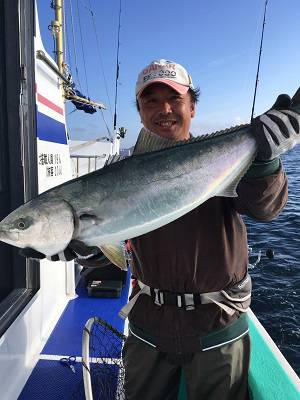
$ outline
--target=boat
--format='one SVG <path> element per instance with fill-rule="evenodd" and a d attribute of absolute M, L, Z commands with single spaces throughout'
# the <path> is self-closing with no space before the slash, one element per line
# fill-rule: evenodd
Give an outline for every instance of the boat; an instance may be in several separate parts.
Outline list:
<path fill-rule="evenodd" d="M 130 291 L 130 273 L 126 273 L 120 297 L 112 298 L 90 297 L 82 279 L 82 268 L 72 262 L 57 262 L 24 260 L 13 248 L 0 243 L 0 269 L 1 275 L 0 296 L 0 383 L 2 400 L 12 400 L 86 398 L 83 375 L 86 354 L 82 352 L 82 336 L 87 322 L 92 317 L 101 317 L 122 334 L 127 335 L 127 325 L 117 315 L 120 308 L 127 302 Z M 35 3 L 28 0 L 16 2 L 5 1 L 2 5 L 1 22 L 9 20 L 11 24 L 5 24 L 4 34 L 0 41 L 5 66 L 1 69 L 0 81 L 7 82 L 1 98 L 2 123 L 4 127 L 0 133 L 0 206 L 0 219 L 23 202 L 52 187 L 103 165 L 106 158 L 118 151 L 119 139 L 116 134 L 114 142 L 107 147 L 107 139 L 90 142 L 69 142 L 67 131 L 63 83 L 66 78 L 59 68 L 61 62 L 54 61 L 43 46 L 39 26 L 38 11 Z M 252 341 L 251 365 L 249 376 L 250 391 L 253 400 L 295 400 L 300 398 L 300 380 L 294 371 L 253 313 L 249 311 L 248 316 Z M 179 396 L 180 400 L 186 399 L 185 385 L 183 376 Z M 83 97 L 76 96 L 75 100 L 88 104 Z M 95 102 L 91 102 L 91 106 L 102 106 Z M 83 163 L 79 170 L 79 158 Z M 106 359 L 112 357 L 108 352 Z"/>
<path fill-rule="evenodd" d="M 66 80 L 58 65 L 44 48 L 41 37 L 36 2 L 26 1 L 6 2 L 1 5 L 1 26 L 5 26 L 1 40 L 1 106 L 0 161 L 0 219 L 20 204 L 56 185 L 72 179 L 74 160 L 71 153 L 66 120 L 65 101 L 66 95 L 63 84 Z M 0 296 L 0 382 L 2 389 L 1 398 L 6 400 L 18 398 L 40 358 L 40 354 L 56 324 L 70 302 L 77 297 L 75 290 L 80 274 L 80 268 L 72 262 L 58 262 L 26 260 L 18 254 L 18 250 L 0 243 L 0 269 L 1 273 Z M 103 146 L 101 162 L 105 161 L 109 156 L 118 152 L 120 138 L 117 132 L 108 145 L 102 141 Z M 75 96 L 75 100 L 100 108 L 103 105 Z M 80 175 L 86 171 L 81 168 Z M 98 154 L 89 154 L 95 158 Z M 76 156 L 83 156 L 79 151 Z M 4 21 L 11 21 L 7 25 Z"/>

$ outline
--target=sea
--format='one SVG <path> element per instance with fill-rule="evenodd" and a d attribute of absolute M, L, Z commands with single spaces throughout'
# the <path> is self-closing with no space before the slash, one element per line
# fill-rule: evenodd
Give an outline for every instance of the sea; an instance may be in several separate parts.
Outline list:
<path fill-rule="evenodd" d="M 251 308 L 297 374 L 300 376 L 300 145 L 281 157 L 283 165 L 288 177 L 289 187 L 289 197 L 288 202 L 284 209 L 275 220 L 268 222 L 260 222 L 254 221 L 249 218 L 244 218 L 247 227 L 250 252 L 250 272 L 252 279 L 253 287 Z"/>

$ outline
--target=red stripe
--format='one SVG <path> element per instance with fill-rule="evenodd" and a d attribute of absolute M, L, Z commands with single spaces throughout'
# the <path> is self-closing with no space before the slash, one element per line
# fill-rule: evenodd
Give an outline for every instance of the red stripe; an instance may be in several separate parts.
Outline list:
<path fill-rule="evenodd" d="M 64 115 L 63 109 L 52 102 L 43 96 L 41 94 L 37 93 L 37 100 L 41 103 L 53 110 L 62 115 Z"/>

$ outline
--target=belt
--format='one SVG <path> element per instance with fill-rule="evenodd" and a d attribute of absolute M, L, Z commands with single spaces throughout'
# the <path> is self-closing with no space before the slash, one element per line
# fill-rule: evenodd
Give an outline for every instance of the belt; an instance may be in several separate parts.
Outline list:
<path fill-rule="evenodd" d="M 247 311 L 247 308 L 241 309 L 235 305 L 235 301 L 240 303 L 241 299 L 236 300 L 232 298 L 230 299 L 225 295 L 224 291 L 220 291 L 204 293 L 196 293 L 180 294 L 149 287 L 149 286 L 138 280 L 138 284 L 141 290 L 120 310 L 119 315 L 121 318 L 126 319 L 129 313 L 135 304 L 139 297 L 141 295 L 145 294 L 151 297 L 156 305 L 160 306 L 165 305 L 173 305 L 185 310 L 188 311 L 194 310 L 196 305 L 212 303 L 216 304 L 230 315 L 233 315 L 237 310 L 243 312 Z M 223 300 L 230 304 L 229 306 L 223 303 Z"/>
<path fill-rule="evenodd" d="M 191 310 L 195 309 L 195 306 L 202 304 L 201 296 L 199 293 L 193 294 L 194 293 L 188 294 L 175 293 L 154 288 L 150 288 L 151 296 L 155 304 L 160 306 L 165 304 L 166 305 L 171 305 L 176 306 L 179 308 L 183 308 L 186 310 Z"/>

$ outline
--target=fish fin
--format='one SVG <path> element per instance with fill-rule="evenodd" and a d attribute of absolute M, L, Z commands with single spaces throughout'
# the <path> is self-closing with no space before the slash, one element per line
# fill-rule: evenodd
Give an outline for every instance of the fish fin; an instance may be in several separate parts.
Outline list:
<path fill-rule="evenodd" d="M 178 141 L 162 137 L 144 128 L 142 128 L 140 132 L 133 151 L 133 155 L 143 154 L 146 153 L 172 147 L 178 145 Z"/>
<path fill-rule="evenodd" d="M 115 155 L 109 155 L 109 156 L 106 161 L 104 165 L 105 166 L 109 165 L 113 163 L 118 162 L 122 160 L 127 157 L 117 154 L 113 154 Z"/>
<path fill-rule="evenodd" d="M 250 124 L 245 124 L 243 125 L 235 126 L 230 128 L 203 135 L 198 136 L 194 137 L 192 135 L 190 139 L 178 141 L 162 137 L 144 128 L 142 128 L 140 132 L 136 143 L 133 152 L 133 156 L 137 155 L 161 150 L 169 148 L 174 147 L 185 145 L 201 141 L 205 141 L 218 136 L 227 135 L 233 133 L 242 129 L 249 129 Z"/>
<path fill-rule="evenodd" d="M 127 270 L 127 264 L 125 254 L 126 250 L 125 247 L 125 243 L 121 242 L 123 243 L 120 243 L 104 245 L 99 246 L 104 255 L 110 260 L 110 262 L 118 267 L 123 270 Z"/>

